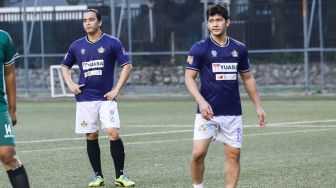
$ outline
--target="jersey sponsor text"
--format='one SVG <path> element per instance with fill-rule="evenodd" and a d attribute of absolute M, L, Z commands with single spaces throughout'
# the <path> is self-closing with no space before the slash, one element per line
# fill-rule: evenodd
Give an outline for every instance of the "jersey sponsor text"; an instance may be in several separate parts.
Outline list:
<path fill-rule="evenodd" d="M 94 76 L 98 76 L 102 75 L 102 70 L 91 70 L 93 71 L 89 71 L 84 73 L 84 77 Z"/>
<path fill-rule="evenodd" d="M 83 70 L 86 70 L 94 68 L 103 68 L 104 66 L 104 60 L 91 60 L 93 61 L 83 62 L 82 63 Z"/>
<path fill-rule="evenodd" d="M 216 74 L 216 80 L 236 80 L 237 78 L 237 74 Z"/>
<path fill-rule="evenodd" d="M 239 63 L 212 63 L 212 72 L 216 73 L 217 72 L 237 72 L 237 64 Z"/>

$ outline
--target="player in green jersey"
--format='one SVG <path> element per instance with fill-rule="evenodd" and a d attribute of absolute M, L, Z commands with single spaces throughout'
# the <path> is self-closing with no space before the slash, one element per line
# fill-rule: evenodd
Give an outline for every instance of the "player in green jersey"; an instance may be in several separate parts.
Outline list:
<path fill-rule="evenodd" d="M 0 159 L 2 163 L 8 174 L 8 176 L 13 187 L 14 188 L 29 188 L 29 183 L 27 174 L 23 165 L 16 153 L 15 144 L 15 140 L 13 132 L 13 126 L 17 123 L 16 114 L 16 94 L 15 71 L 14 60 L 18 58 L 18 54 L 8 33 L 0 29 Z M 6 93 L 7 95 L 7 101 L 6 98 Z"/>

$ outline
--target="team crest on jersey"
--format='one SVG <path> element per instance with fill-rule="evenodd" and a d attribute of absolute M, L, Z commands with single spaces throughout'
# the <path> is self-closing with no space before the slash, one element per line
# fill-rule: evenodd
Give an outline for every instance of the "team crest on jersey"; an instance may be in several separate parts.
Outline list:
<path fill-rule="evenodd" d="M 217 57 L 217 52 L 214 50 L 212 50 L 211 53 L 213 57 Z"/>
<path fill-rule="evenodd" d="M 207 128 L 205 125 L 201 125 L 198 127 L 198 131 L 203 133 L 206 132 Z"/>
<path fill-rule="evenodd" d="M 235 50 L 234 49 L 231 53 L 232 56 L 234 57 L 238 57 L 238 52 Z"/>
<path fill-rule="evenodd" d="M 83 121 L 79 124 L 83 127 L 85 127 L 89 124 L 85 121 Z"/>
<path fill-rule="evenodd" d="M 193 56 L 188 56 L 187 59 L 187 61 L 190 65 L 193 64 Z"/>
<path fill-rule="evenodd" d="M 97 49 L 98 53 L 104 53 L 105 51 L 106 50 L 102 47 L 101 47 Z"/>
<path fill-rule="evenodd" d="M 81 54 L 84 55 L 85 53 L 85 49 L 81 49 Z"/>

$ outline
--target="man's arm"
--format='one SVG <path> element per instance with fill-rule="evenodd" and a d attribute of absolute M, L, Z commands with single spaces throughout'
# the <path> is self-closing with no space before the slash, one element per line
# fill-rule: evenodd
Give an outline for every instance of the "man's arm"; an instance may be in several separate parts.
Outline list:
<path fill-rule="evenodd" d="M 80 87 L 84 85 L 78 85 L 73 82 L 71 78 L 71 69 L 69 69 L 69 68 L 65 66 L 61 66 L 61 69 L 62 75 L 68 87 L 72 93 L 77 94 L 81 93 Z"/>
<path fill-rule="evenodd" d="M 246 91 L 250 97 L 256 108 L 256 110 L 259 120 L 259 126 L 261 127 L 265 127 L 267 123 L 267 118 L 266 114 L 263 109 L 259 96 L 257 89 L 256 81 L 251 71 L 248 72 L 240 73 Z"/>
<path fill-rule="evenodd" d="M 199 91 L 197 84 L 195 79 L 198 73 L 198 72 L 194 70 L 186 69 L 185 72 L 185 84 L 189 92 L 194 98 L 197 103 L 198 103 L 200 111 L 204 119 L 210 120 L 213 116 L 213 112 L 211 107 L 207 101 L 204 98 Z"/>
<path fill-rule="evenodd" d="M 122 67 L 122 68 L 119 79 L 117 83 L 112 90 L 104 95 L 108 100 L 114 100 L 119 94 L 122 88 L 123 88 L 127 81 L 131 73 L 132 68 L 132 64 L 130 63 L 123 66 Z"/>
<path fill-rule="evenodd" d="M 8 66 L 5 66 L 4 70 L 5 76 L 6 91 L 8 104 L 8 110 L 13 124 L 14 126 L 17 122 L 16 113 L 16 86 L 15 71 L 15 67 L 14 63 Z"/>

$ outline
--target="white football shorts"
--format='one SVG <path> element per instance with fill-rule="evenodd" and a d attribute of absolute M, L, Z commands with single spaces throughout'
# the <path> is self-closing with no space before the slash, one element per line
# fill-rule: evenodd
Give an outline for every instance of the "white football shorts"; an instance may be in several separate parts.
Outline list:
<path fill-rule="evenodd" d="M 242 116 L 214 116 L 211 120 L 207 120 L 203 118 L 201 114 L 196 114 L 195 122 L 194 135 L 194 140 L 206 139 L 210 139 L 214 140 L 219 141 L 232 147 L 238 148 L 242 148 Z"/>
<path fill-rule="evenodd" d="M 90 101 L 88 102 L 77 102 L 76 111 L 76 133 L 91 133 L 95 132 L 99 130 L 105 130 L 108 128 L 120 128 L 120 121 L 118 112 L 117 107 L 117 101 Z"/>

